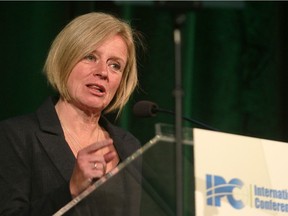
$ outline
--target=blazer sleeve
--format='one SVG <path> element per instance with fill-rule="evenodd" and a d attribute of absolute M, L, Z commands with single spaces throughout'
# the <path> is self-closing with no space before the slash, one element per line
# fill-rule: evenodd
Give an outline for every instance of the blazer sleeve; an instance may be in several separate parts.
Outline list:
<path fill-rule="evenodd" d="M 43 195 L 32 199 L 32 187 L 34 187 L 32 179 L 34 174 L 33 171 L 33 158 L 32 156 L 34 153 L 30 143 L 24 140 L 28 139 L 19 128 L 12 128 L 12 124 L 6 124 L 2 122 L 0 125 L 0 193 L 0 215 L 3 216 L 21 216 L 40 216 L 51 215 L 70 201 L 71 197 L 69 190 L 69 184 L 65 182 L 49 193 Z"/>

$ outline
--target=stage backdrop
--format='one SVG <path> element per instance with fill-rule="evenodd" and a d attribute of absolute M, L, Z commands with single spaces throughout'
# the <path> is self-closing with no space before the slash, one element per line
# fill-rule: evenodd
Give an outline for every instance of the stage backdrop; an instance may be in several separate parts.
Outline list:
<path fill-rule="evenodd" d="M 173 33 L 176 14 L 183 14 L 186 18 L 181 28 L 183 36 L 182 58 L 183 80 L 183 114 L 187 116 L 204 122 L 225 132 L 285 141 L 288 139 L 287 126 L 287 54 L 287 2 L 281 2 L 204 2 L 199 4 L 183 1 L 181 5 L 159 4 L 155 1 L 133 2 L 110 1 L 68 2 L 42 2 L 0 2 L 0 17 L 1 77 L 0 81 L 1 95 L 0 118 L 1 119 L 34 111 L 48 95 L 53 94 L 42 73 L 42 69 L 50 44 L 58 32 L 74 17 L 87 12 L 96 11 L 110 12 L 127 20 L 143 34 L 146 50 L 139 53 L 139 76 L 140 86 L 116 123 L 128 129 L 144 143 L 154 136 L 154 123 L 158 122 L 173 123 L 174 118 L 161 113 L 154 119 L 140 119 L 133 116 L 131 109 L 135 102 L 139 100 L 151 100 L 159 104 L 163 108 L 174 109 L 174 54 Z M 113 114 L 109 118 L 114 119 Z"/>

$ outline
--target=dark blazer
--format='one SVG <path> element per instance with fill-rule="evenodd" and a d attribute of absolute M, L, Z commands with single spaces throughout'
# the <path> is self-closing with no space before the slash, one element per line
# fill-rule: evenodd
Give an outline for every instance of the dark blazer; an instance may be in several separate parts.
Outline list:
<path fill-rule="evenodd" d="M 75 158 L 66 141 L 54 106 L 56 101 L 50 97 L 35 113 L 2 121 L 0 127 L 0 215 L 34 215 L 40 216 L 51 215 L 70 201 L 69 182 L 75 162 Z M 133 193 L 133 197 L 117 194 L 125 191 L 129 194 L 129 186 L 130 182 L 126 181 L 128 175 L 124 174 L 116 178 L 115 182 L 111 181 L 113 190 L 107 192 L 105 188 L 104 192 L 99 192 L 98 198 L 101 199 L 101 206 L 96 206 L 97 209 L 104 208 L 97 213 L 91 213 L 91 215 L 124 215 L 134 215 L 140 200 L 137 190 Z M 113 140 L 121 161 L 128 157 L 140 147 L 139 141 L 129 133 L 113 125 L 102 116 L 99 123 L 107 130 Z M 115 199 L 119 198 L 121 202 L 126 202 L 118 205 L 122 207 L 113 213 L 107 212 L 106 207 L 113 208 L 113 203 L 109 198 L 113 198 L 115 195 Z M 133 170 L 131 176 L 135 175 L 136 183 L 140 178 L 140 172 Z M 133 206 L 134 211 L 130 209 L 129 205 Z M 105 201 L 102 198 L 108 196 Z"/>

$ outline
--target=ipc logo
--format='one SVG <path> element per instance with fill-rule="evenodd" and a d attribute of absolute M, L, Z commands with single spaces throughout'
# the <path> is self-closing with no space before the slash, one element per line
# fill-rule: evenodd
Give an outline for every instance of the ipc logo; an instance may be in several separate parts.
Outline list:
<path fill-rule="evenodd" d="M 221 200 L 227 197 L 227 199 L 229 203 L 233 208 L 237 209 L 241 209 L 244 207 L 244 203 L 240 200 L 237 200 L 233 194 L 233 190 L 236 188 L 241 189 L 243 185 L 243 183 L 240 179 L 234 178 L 232 179 L 227 183 L 223 177 L 214 175 L 206 175 L 206 187 L 207 205 L 220 207 L 221 205 Z"/>

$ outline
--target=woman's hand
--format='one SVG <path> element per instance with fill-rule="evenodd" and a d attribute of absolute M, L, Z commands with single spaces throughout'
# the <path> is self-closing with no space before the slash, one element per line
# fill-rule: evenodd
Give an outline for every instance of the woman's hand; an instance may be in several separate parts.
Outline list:
<path fill-rule="evenodd" d="M 107 163 L 113 160 L 116 156 L 116 151 L 110 151 L 103 155 L 98 153 L 99 149 L 100 151 L 104 148 L 114 144 L 113 143 L 112 139 L 107 139 L 90 145 L 84 148 L 78 152 L 74 169 L 70 181 L 70 190 L 72 197 L 76 197 L 78 195 L 88 187 L 93 181 L 98 179 L 105 175 Z"/>

